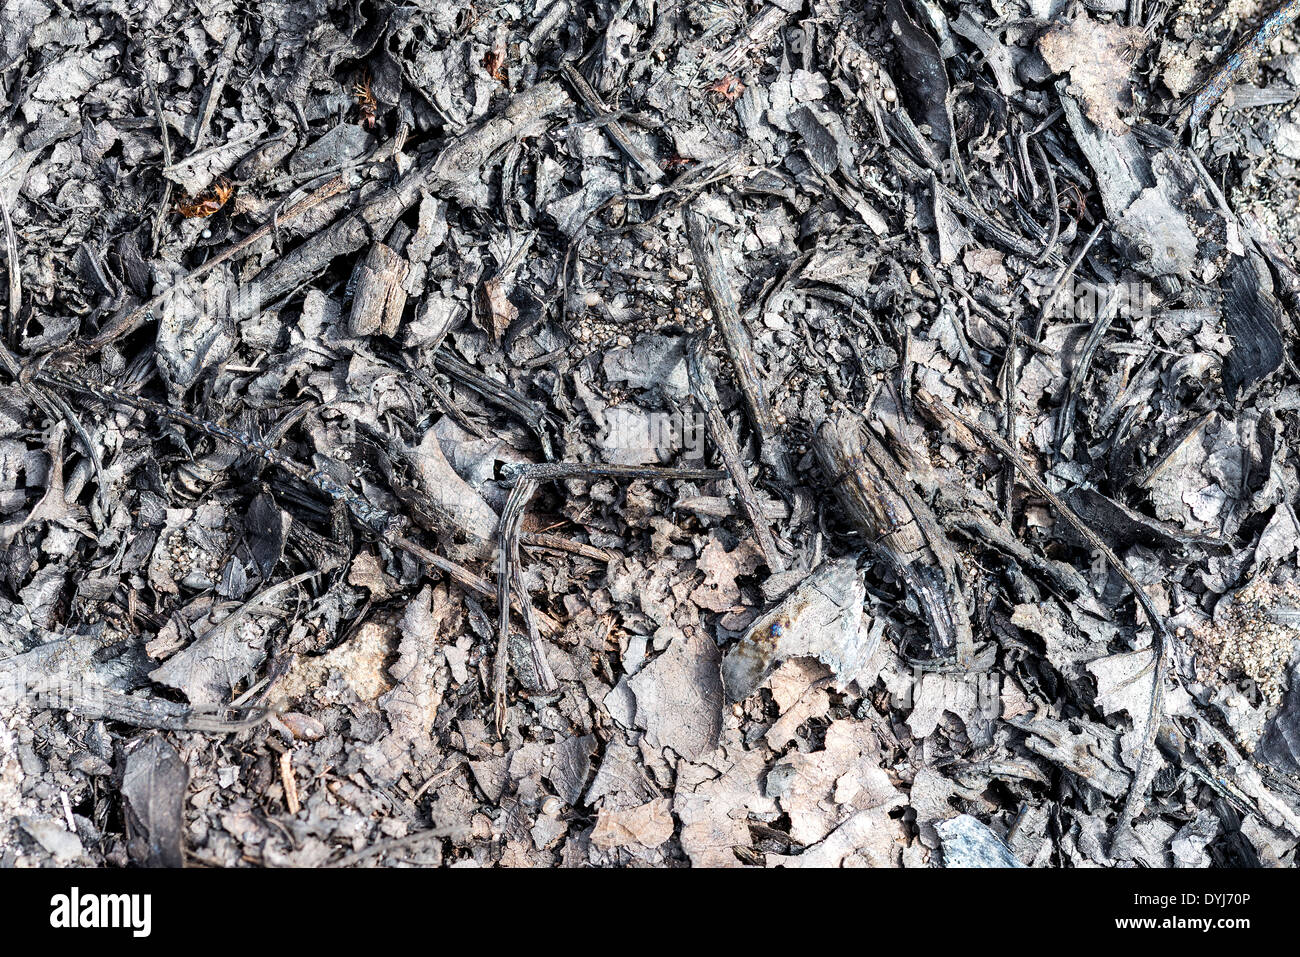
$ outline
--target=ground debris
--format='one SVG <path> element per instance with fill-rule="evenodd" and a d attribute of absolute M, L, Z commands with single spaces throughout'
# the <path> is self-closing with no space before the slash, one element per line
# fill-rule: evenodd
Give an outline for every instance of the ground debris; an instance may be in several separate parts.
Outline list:
<path fill-rule="evenodd" d="M 179 0 L 124 19 L 104 4 L 0 4 L 0 866 L 1027 867 L 1289 865 L 1300 842 L 1300 353 L 1300 63 L 1293 5 L 1207 4 L 792 0 L 360 4 L 329 0 L 237 6 Z"/>

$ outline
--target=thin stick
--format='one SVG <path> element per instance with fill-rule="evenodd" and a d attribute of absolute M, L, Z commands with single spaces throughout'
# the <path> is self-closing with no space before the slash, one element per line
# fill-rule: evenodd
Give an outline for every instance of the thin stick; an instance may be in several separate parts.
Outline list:
<path fill-rule="evenodd" d="M 741 321 L 737 304 L 725 271 L 715 229 L 698 209 L 693 205 L 685 209 L 684 216 L 690 245 L 699 278 L 735 373 L 751 424 L 757 435 L 763 460 L 774 470 L 778 479 L 789 485 L 794 485 L 794 475 L 784 450 L 779 444 L 771 411 L 748 338 Z"/>
<path fill-rule="evenodd" d="M 746 473 L 737 444 L 722 414 L 721 405 L 713 379 L 713 371 L 706 352 L 706 336 L 694 336 L 691 341 L 688 354 L 688 368 L 693 394 L 704 411 L 708 430 L 736 487 L 741 503 L 749 518 L 761 550 L 771 572 L 777 574 L 786 571 L 786 565 L 778 550 L 755 490 Z"/>
<path fill-rule="evenodd" d="M 606 132 L 618 147 L 651 181 L 660 181 L 665 174 L 655 159 L 638 146 L 621 123 L 611 116 L 610 109 L 582 75 L 569 62 L 560 65 L 564 75 L 589 111 L 598 119 L 603 120 Z"/>
<path fill-rule="evenodd" d="M 1180 112 L 1180 119 L 1184 120 L 1192 127 L 1198 126 L 1213 107 L 1225 94 L 1239 75 L 1257 62 L 1265 53 L 1268 45 L 1300 16 L 1300 0 L 1288 0 L 1264 21 L 1254 35 L 1237 47 L 1221 67 L 1197 94 L 1189 105 Z"/>
<path fill-rule="evenodd" d="M 1103 229 L 1104 224 L 1099 222 L 1082 246 L 1066 267 L 1062 269 L 1047 296 L 1043 301 L 1036 319 L 1035 326 L 1030 338 L 1035 341 L 1039 338 L 1044 323 L 1056 298 L 1077 269 Z"/>

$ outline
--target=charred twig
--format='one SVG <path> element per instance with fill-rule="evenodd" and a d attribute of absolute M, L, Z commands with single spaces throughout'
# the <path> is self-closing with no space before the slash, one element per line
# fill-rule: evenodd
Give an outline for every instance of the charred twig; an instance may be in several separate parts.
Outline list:
<path fill-rule="evenodd" d="M 290 293 L 325 269 L 336 257 L 352 254 L 370 243 L 382 242 L 403 214 L 426 193 L 452 193 L 470 178 L 475 177 L 496 151 L 510 141 L 541 129 L 543 120 L 571 103 L 567 94 L 554 82 L 545 82 L 516 95 L 501 112 L 451 141 L 432 159 L 403 176 L 395 185 L 380 191 L 353 210 L 256 275 L 249 284 L 253 299 L 248 308 L 256 308 Z"/>
<path fill-rule="evenodd" d="M 399 368 L 403 375 L 409 376 L 430 392 L 433 396 L 437 407 L 451 417 L 459 427 L 480 439 L 490 438 L 483 427 L 471 419 L 466 413 L 452 398 L 448 391 L 440 382 L 413 363 L 396 350 L 380 349 L 375 353 L 371 353 L 363 346 L 358 346 L 356 350 L 357 354 L 378 362 L 384 362 Z M 502 388 L 498 382 L 497 387 Z"/>
<path fill-rule="evenodd" d="M 21 272 L 16 234 L 7 204 L 0 198 L 0 223 L 4 231 L 4 246 L 7 271 L 8 306 L 8 333 L 12 334 L 17 325 L 22 303 L 22 291 Z M 0 347 L 10 374 L 16 376 L 17 372 L 17 364 L 7 346 L 0 342 Z M 3 339 L 9 339 L 6 334 Z"/>
<path fill-rule="evenodd" d="M 429 162 L 405 175 L 395 186 L 386 189 L 253 277 L 249 284 L 248 309 L 259 309 L 307 281 L 339 255 L 355 252 L 369 241 L 381 241 L 405 210 L 425 191 L 437 193 L 451 189 L 483 165 L 494 151 L 571 102 L 559 85 L 548 81 L 516 95 L 502 112 L 453 140 Z M 163 304 L 197 279 L 271 233 L 278 225 L 306 213 L 349 187 L 350 178 L 340 174 L 272 220 L 182 278 L 176 285 L 109 324 L 87 343 L 70 349 L 66 359 L 91 353 L 151 322 Z"/>
<path fill-rule="evenodd" d="M 27 387 L 21 381 L 21 362 L 5 343 L 5 330 L 0 329 L 0 365 L 10 377 L 24 386 L 26 392 L 38 406 L 53 420 L 61 417 L 67 421 L 82 444 L 95 475 L 101 479 L 99 494 L 101 505 L 107 513 L 106 492 L 103 481 L 103 467 L 99 449 L 71 407 L 58 395 L 51 396 Z M 0 222 L 4 229 L 5 256 L 7 265 L 9 302 L 8 321 L 12 327 L 8 331 L 10 335 L 16 335 L 16 326 L 22 305 L 22 285 L 16 233 L 14 229 L 7 206 L 0 200 Z"/>
<path fill-rule="evenodd" d="M 550 437 L 546 430 L 543 417 L 526 397 L 503 383 L 489 378 L 443 349 L 433 352 L 432 358 L 435 368 L 471 389 L 485 399 L 515 415 L 523 421 L 537 438 L 545 456 L 549 459 L 553 458 L 554 452 Z"/>
<path fill-rule="evenodd" d="M 515 95 L 499 114 L 484 121 L 448 144 L 428 166 L 411 174 L 415 179 L 404 178 L 395 189 L 414 200 L 422 188 L 437 192 L 458 184 L 473 172 L 476 176 L 491 155 L 507 143 L 533 131 L 540 131 L 539 123 L 570 104 L 572 100 L 556 82 L 542 82 Z"/>
<path fill-rule="evenodd" d="M 900 352 L 901 365 L 896 375 L 903 409 L 910 417 L 911 411 L 911 331 L 906 322 L 898 322 L 902 344 Z M 944 309 L 956 310 L 949 297 L 946 284 L 941 282 L 936 272 L 934 259 L 926 243 L 918 237 L 917 252 L 922 272 Z M 960 324 L 955 323 L 953 327 L 955 333 L 957 348 L 964 362 L 972 369 L 978 366 L 970 344 Z M 996 397 L 983 377 L 978 377 L 973 381 L 991 403 Z M 915 215 L 909 211 L 909 218 Z M 1012 334 L 1009 327 L 1009 341 Z M 910 196 L 907 201 L 911 205 Z"/>
<path fill-rule="evenodd" d="M 1036 341 L 1040 336 L 1043 326 L 1056 298 L 1075 272 L 1105 226 L 1104 222 L 1098 223 L 1072 259 L 1059 273 L 1052 287 L 1040 306 L 1034 328 L 1029 338 Z"/>
<path fill-rule="evenodd" d="M 404 256 L 399 251 L 404 241 L 405 226 L 399 224 L 385 242 L 374 242 L 365 257 L 359 257 L 352 274 L 353 288 L 353 301 L 347 327 L 351 336 L 358 338 L 379 333 L 386 336 L 396 336 L 407 301 L 407 294 L 403 285 L 408 275 L 409 266 Z"/>
<path fill-rule="evenodd" d="M 986 322 L 1005 337 L 1009 339 L 1011 335 L 1011 323 L 1003 317 L 996 314 L 985 305 L 964 290 L 958 288 L 957 293 L 968 307 L 979 314 Z M 1039 342 L 1020 335 L 1018 344 L 1040 355 L 1050 358 L 1056 356 L 1056 350 Z"/>
<path fill-rule="evenodd" d="M 610 119 L 603 127 L 616 145 L 653 183 L 663 178 L 664 174 L 657 161 L 638 145 L 629 135 L 625 127 L 616 119 Z M 570 63 L 566 62 L 561 65 L 563 73 L 588 111 L 598 118 L 605 118 L 612 112 L 582 74 Z"/>
<path fill-rule="evenodd" d="M 1179 121 L 1193 127 L 1199 125 L 1212 108 L 1226 93 L 1238 76 L 1257 62 L 1265 53 L 1268 45 L 1300 16 L 1300 0 L 1288 0 L 1264 21 L 1255 33 L 1232 52 L 1223 65 L 1211 77 L 1187 106 L 1179 112 Z"/>
<path fill-rule="evenodd" d="M 469 826 L 465 824 L 421 829 L 399 838 L 391 838 L 379 841 L 324 865 L 333 868 L 349 868 L 369 859 L 396 850 L 414 853 L 422 844 L 449 839 L 464 840 L 469 831 Z"/>
<path fill-rule="evenodd" d="M 88 355 L 133 332 L 156 318 L 157 312 L 173 297 L 223 263 L 229 260 L 267 236 L 281 224 L 296 218 L 345 190 L 347 183 L 345 177 L 335 177 L 275 218 L 181 278 L 177 283 L 129 312 L 115 319 L 87 342 L 67 347 L 54 355 L 62 362 Z"/>
<path fill-rule="evenodd" d="M 944 515 L 942 522 L 944 529 L 955 529 L 967 536 L 1009 556 L 1018 563 L 1036 570 L 1050 581 L 1061 592 L 1083 594 L 1087 593 L 1087 583 L 1080 573 L 1070 565 L 1042 556 L 1018 540 L 1005 524 L 995 522 L 986 516 L 973 511 L 963 511 Z"/>
<path fill-rule="evenodd" d="M 975 658 L 969 612 L 957 578 L 957 559 L 933 514 L 911 489 L 902 469 L 858 417 L 843 416 L 826 421 L 819 430 L 814 445 L 815 454 L 850 522 L 866 536 L 868 547 L 892 568 L 923 610 L 936 658 L 955 654 L 961 668 L 972 668 Z"/>
<path fill-rule="evenodd" d="M 539 691 L 545 693 L 555 690 L 557 683 L 548 663 L 531 614 L 531 605 L 523 584 L 519 554 L 519 532 L 526 505 L 540 485 L 536 480 L 525 476 L 514 486 L 502 510 L 499 528 L 497 579 L 497 602 L 506 611 L 498 613 L 498 644 L 493 676 L 493 693 L 495 722 L 498 736 L 505 731 L 507 667 L 510 629 L 509 612 L 511 588 L 516 588 L 523 614 L 528 641 L 529 662 Z"/>
<path fill-rule="evenodd" d="M 204 707 L 187 705 L 161 698 L 133 695 L 99 684 L 80 675 L 59 675 L 55 674 L 29 681 L 19 688 L 19 701 L 7 702 L 0 695 L 0 703 L 22 703 L 33 708 L 71 712 L 92 720 L 109 720 L 144 728 L 224 734 L 250 729 L 263 722 L 271 711 L 261 706 Z M 225 717 L 228 712 L 242 715 L 237 718 Z"/>
<path fill-rule="evenodd" d="M 153 79 L 150 62 L 142 72 L 150 92 L 151 101 L 158 123 L 159 133 L 163 156 L 164 168 L 170 168 L 173 161 L 168 125 L 164 114 L 156 85 Z M 155 214 L 151 235 L 150 254 L 156 254 L 164 221 L 171 206 L 173 183 L 170 179 L 164 178 L 163 194 Z"/>
<path fill-rule="evenodd" d="M 740 455 L 740 451 L 722 413 L 721 405 L 714 382 L 714 371 L 707 355 L 705 338 L 697 335 L 689 342 L 688 367 L 692 391 L 704 412 L 707 428 L 737 489 L 738 496 L 748 516 L 769 568 L 774 573 L 784 572 L 786 565 L 778 550 L 755 490 L 750 482 Z"/>
<path fill-rule="evenodd" d="M 220 154 L 233 148 L 258 139 L 261 133 L 255 132 L 204 149 L 196 151 L 174 163 L 167 164 L 163 169 L 165 173 L 173 173 L 203 164 Z"/>
<path fill-rule="evenodd" d="M 1052 223 L 1043 250 L 1035 260 L 1035 264 L 1040 264 L 1050 255 L 1054 252 L 1060 233 L 1061 219 L 1061 211 L 1059 205 L 1059 195 L 1054 172 L 1041 143 L 1035 138 L 1033 142 L 1036 156 L 1043 166 L 1046 174 L 1049 190 L 1049 198 L 1052 216 Z"/>
<path fill-rule="evenodd" d="M 1057 412 L 1054 434 L 1054 438 L 1058 451 L 1073 428 L 1077 402 L 1097 351 L 1116 315 L 1117 307 L 1112 298 L 1099 304 L 1098 313 L 1072 370 L 1068 386 L 1061 406 Z"/>
<path fill-rule="evenodd" d="M 752 173 L 754 167 L 737 165 L 742 156 L 737 152 L 732 152 L 709 164 L 702 163 L 683 172 L 653 195 L 649 192 L 612 196 L 585 217 L 584 225 L 616 204 L 634 200 L 656 200 L 654 211 L 642 219 L 619 226 L 604 227 L 597 232 L 598 236 L 606 235 L 619 236 L 642 232 L 678 210 L 687 207 L 702 193 L 711 186 Z"/>
<path fill-rule="evenodd" d="M 605 464 L 595 464 L 564 462 L 538 463 L 523 463 L 507 462 L 500 465 L 501 479 L 509 485 L 526 477 L 544 481 L 611 478 L 620 480 L 675 481 L 713 481 L 729 477 L 724 470 L 675 468 Z"/>
<path fill-rule="evenodd" d="M 533 27 L 528 37 L 530 49 L 538 52 L 542 46 L 563 22 L 565 17 L 569 12 L 569 5 L 568 0 L 557 0 L 547 8 L 545 12 Z M 535 68 L 535 63 L 528 66 Z"/>
<path fill-rule="evenodd" d="M 1043 254 L 1043 248 L 1031 242 L 990 217 L 968 200 L 939 183 L 933 186 L 942 193 L 945 202 L 991 240 L 1009 251 L 1033 260 Z M 896 151 L 887 155 L 898 172 L 906 179 L 918 185 L 929 185 L 931 181 L 930 171 L 924 170 L 903 154 Z M 1049 253 L 1044 257 L 1046 262 L 1059 262 L 1055 254 Z"/>
<path fill-rule="evenodd" d="M 240 30 L 232 30 L 227 36 L 222 48 L 212 79 L 202 104 L 191 153 L 197 153 L 201 148 L 212 118 L 221 99 L 229 73 L 234 61 L 234 55 L 242 37 Z"/>
<path fill-rule="evenodd" d="M 1017 442 L 1016 429 L 1016 413 L 1019 372 L 1018 368 L 1019 360 L 1018 350 L 1023 338 L 1017 317 L 1008 320 L 1009 332 L 1004 363 L 1000 377 L 1004 410 L 1004 437 L 1012 446 Z M 1002 508 L 1009 524 L 1014 520 L 1013 509 L 1014 469 L 1008 465 L 1004 470 L 1002 490 Z"/>
<path fill-rule="evenodd" d="M 821 166 L 812 150 L 806 149 L 801 152 L 811 168 L 831 195 L 847 209 L 855 213 L 876 236 L 884 236 L 888 231 L 888 224 L 882 214 L 868 202 L 864 196 L 847 184 L 841 184 Z"/>
<path fill-rule="evenodd" d="M 343 501 L 362 525 L 377 533 L 383 533 L 391 530 L 393 518 L 388 512 L 371 504 L 337 483 L 327 473 L 306 469 L 258 437 L 234 430 L 189 413 L 114 388 L 106 384 L 80 378 L 61 371 L 45 369 L 32 371 L 29 378 L 44 385 L 62 388 L 95 397 L 111 405 L 129 407 L 219 440 L 230 442 L 280 467 L 298 479 L 326 493 L 332 499 Z"/>
<path fill-rule="evenodd" d="M 782 6 L 772 3 L 767 3 L 748 22 L 745 27 L 727 49 L 715 55 L 714 64 L 729 69 L 734 69 L 754 50 L 760 48 L 771 40 L 791 16 L 790 12 Z"/>
<path fill-rule="evenodd" d="M 684 215 L 688 236 L 698 275 L 710 305 L 715 323 L 721 334 L 728 356 L 731 360 L 751 424 L 757 435 L 762 461 L 773 469 L 779 480 L 789 486 L 794 485 L 794 474 L 786 454 L 776 434 L 775 424 L 762 381 L 755 363 L 753 350 L 741 321 L 739 311 L 724 267 L 715 229 L 700 211 L 693 206 L 685 208 Z"/>
<path fill-rule="evenodd" d="M 591 545 L 571 540 L 562 536 L 543 532 L 522 531 L 519 536 L 523 545 L 533 548 L 571 554 L 603 563 L 608 563 L 613 560 L 612 554 L 607 550 Z"/>
<path fill-rule="evenodd" d="M 1002 371 L 1001 382 L 1005 413 L 1004 420 L 1004 438 L 1013 446 L 1016 442 L 1016 403 L 1019 387 L 1019 344 L 1037 343 L 1045 320 L 1056 298 L 1069 280 L 1100 234 L 1103 224 L 1099 223 L 1066 267 L 1061 269 L 1056 280 L 1041 304 L 1031 336 L 1023 337 L 1014 319 L 1009 322 L 1009 335 L 1006 356 Z M 1014 484 L 1014 467 L 1009 463 L 1004 466 L 1002 493 L 1002 506 L 1009 522 L 1014 518 L 1013 488 Z"/>

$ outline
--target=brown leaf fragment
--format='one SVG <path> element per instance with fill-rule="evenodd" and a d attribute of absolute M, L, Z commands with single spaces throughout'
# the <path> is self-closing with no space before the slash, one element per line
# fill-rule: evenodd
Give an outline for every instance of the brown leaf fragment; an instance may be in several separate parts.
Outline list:
<path fill-rule="evenodd" d="M 377 618 L 365 622 L 348 641 L 320 656 L 298 658 L 277 689 L 277 698 L 294 703 L 325 685 L 332 670 L 337 670 L 345 685 L 362 701 L 374 701 L 394 685 L 385 664 L 399 643 L 398 630 L 389 622 Z M 151 676 L 159 681 L 159 669 Z M 171 664 L 182 656 L 178 655 L 166 664 Z"/>
<path fill-rule="evenodd" d="M 660 798 L 645 804 L 625 809 L 601 809 L 590 839 L 594 845 L 603 849 L 636 845 L 646 848 L 657 847 L 672 836 L 674 825 L 670 809 L 671 802 L 666 798 Z"/>
<path fill-rule="evenodd" d="M 722 688 L 718 649 L 715 643 L 696 629 L 690 635 L 677 636 L 666 651 L 630 679 L 629 684 L 636 700 L 636 724 L 645 729 L 652 743 L 668 747 L 690 760 L 697 760 L 716 749 L 722 725 Z"/>
<path fill-rule="evenodd" d="M 1133 57 L 1147 46 L 1147 37 L 1142 29 L 1099 23 L 1081 14 L 1072 22 L 1055 24 L 1039 39 L 1039 51 L 1053 72 L 1070 74 L 1070 91 L 1079 97 L 1090 120 L 1107 131 L 1120 136 L 1128 130 L 1120 116 L 1133 106 L 1130 79 Z"/>
<path fill-rule="evenodd" d="M 621 736 L 614 736 L 606 746 L 600 765 L 583 799 L 586 804 L 600 806 L 607 809 L 617 807 L 631 807 L 649 802 L 654 793 L 646 772 L 640 765 L 637 750 L 626 742 Z"/>
<path fill-rule="evenodd" d="M 490 331 L 495 342 L 500 342 L 506 331 L 514 320 L 518 317 L 518 308 L 510 301 L 506 285 L 498 279 L 491 279 L 484 282 L 480 289 L 480 302 L 483 310 L 490 320 Z"/>
<path fill-rule="evenodd" d="M 810 845 L 820 842 L 857 811 L 884 806 L 892 807 L 902 803 L 902 798 L 882 766 L 882 755 L 871 725 L 840 719 L 827 728 L 824 750 L 808 753 L 795 753 L 777 762 L 767 776 L 766 790 L 789 816 L 791 838 L 801 844 Z"/>
<path fill-rule="evenodd" d="M 382 601 L 390 596 L 392 589 L 391 581 L 383 570 L 374 556 L 367 552 L 360 552 L 348 570 L 347 580 L 349 584 L 368 589 L 375 601 Z"/>
<path fill-rule="evenodd" d="M 781 716 L 772 724 L 765 735 L 768 746 L 778 750 L 795 738 L 798 728 L 811 718 L 819 717 L 825 713 L 830 704 L 830 698 L 826 686 L 831 683 L 832 673 L 828 667 L 811 658 L 793 658 L 780 665 L 767 681 Z"/>
<path fill-rule="evenodd" d="M 903 821 L 890 817 L 890 812 L 897 804 L 902 803 L 901 797 L 898 801 L 857 812 L 840 825 L 822 841 L 797 855 L 768 855 L 766 861 L 768 867 L 823 868 L 858 866 L 875 867 L 901 867 L 902 850 L 908 842 L 907 829 Z"/>
<path fill-rule="evenodd" d="M 971 736 L 975 736 L 975 729 L 989 720 L 983 713 L 988 705 L 993 705 L 997 714 L 996 678 L 992 679 L 992 691 L 987 686 L 984 675 L 930 673 L 923 675 L 915 692 L 915 703 L 907 724 L 914 737 L 920 739 L 933 734 L 945 713 L 951 714 L 961 721 Z"/>
<path fill-rule="evenodd" d="M 743 541 L 729 552 L 717 538 L 711 538 L 704 547 L 697 562 L 698 569 L 704 573 L 704 580 L 691 594 L 691 600 L 699 607 L 719 613 L 729 611 L 740 603 L 741 595 L 735 580 L 739 575 L 751 575 L 761 562 L 761 555 L 749 541 Z"/>
<path fill-rule="evenodd" d="M 484 54 L 481 64 L 486 72 L 495 80 L 503 83 L 507 81 L 506 62 L 506 53 L 503 46 L 498 46 Z"/>
<path fill-rule="evenodd" d="M 735 749 L 729 743 L 726 751 L 736 759 L 721 772 L 707 765 L 685 765 L 680 769 L 673 801 L 673 811 L 682 824 L 679 839 L 683 849 L 695 867 L 738 867 L 741 863 L 734 849 L 750 847 L 749 819 L 770 820 L 778 813 L 775 801 L 764 794 L 763 782 L 767 769 L 763 753 L 740 750 L 737 742 Z"/>
<path fill-rule="evenodd" d="M 1004 287 L 1008 282 L 1008 272 L 1004 265 L 1004 254 L 999 251 L 983 247 L 967 250 L 963 257 L 963 264 L 967 270 L 985 278 L 996 285 Z"/>

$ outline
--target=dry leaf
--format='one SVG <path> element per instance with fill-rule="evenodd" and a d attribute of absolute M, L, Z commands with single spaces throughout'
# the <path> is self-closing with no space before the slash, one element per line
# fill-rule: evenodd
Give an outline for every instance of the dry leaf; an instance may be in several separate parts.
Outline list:
<path fill-rule="evenodd" d="M 1148 38 L 1141 29 L 1121 27 L 1115 24 L 1101 24 L 1081 15 L 1071 22 L 1055 25 L 1039 39 L 1039 51 L 1053 72 L 1070 74 L 1070 92 L 1079 97 L 1089 120 L 1116 136 L 1128 132 L 1120 114 L 1133 106 L 1130 81 L 1134 56 L 1145 48 Z"/>

